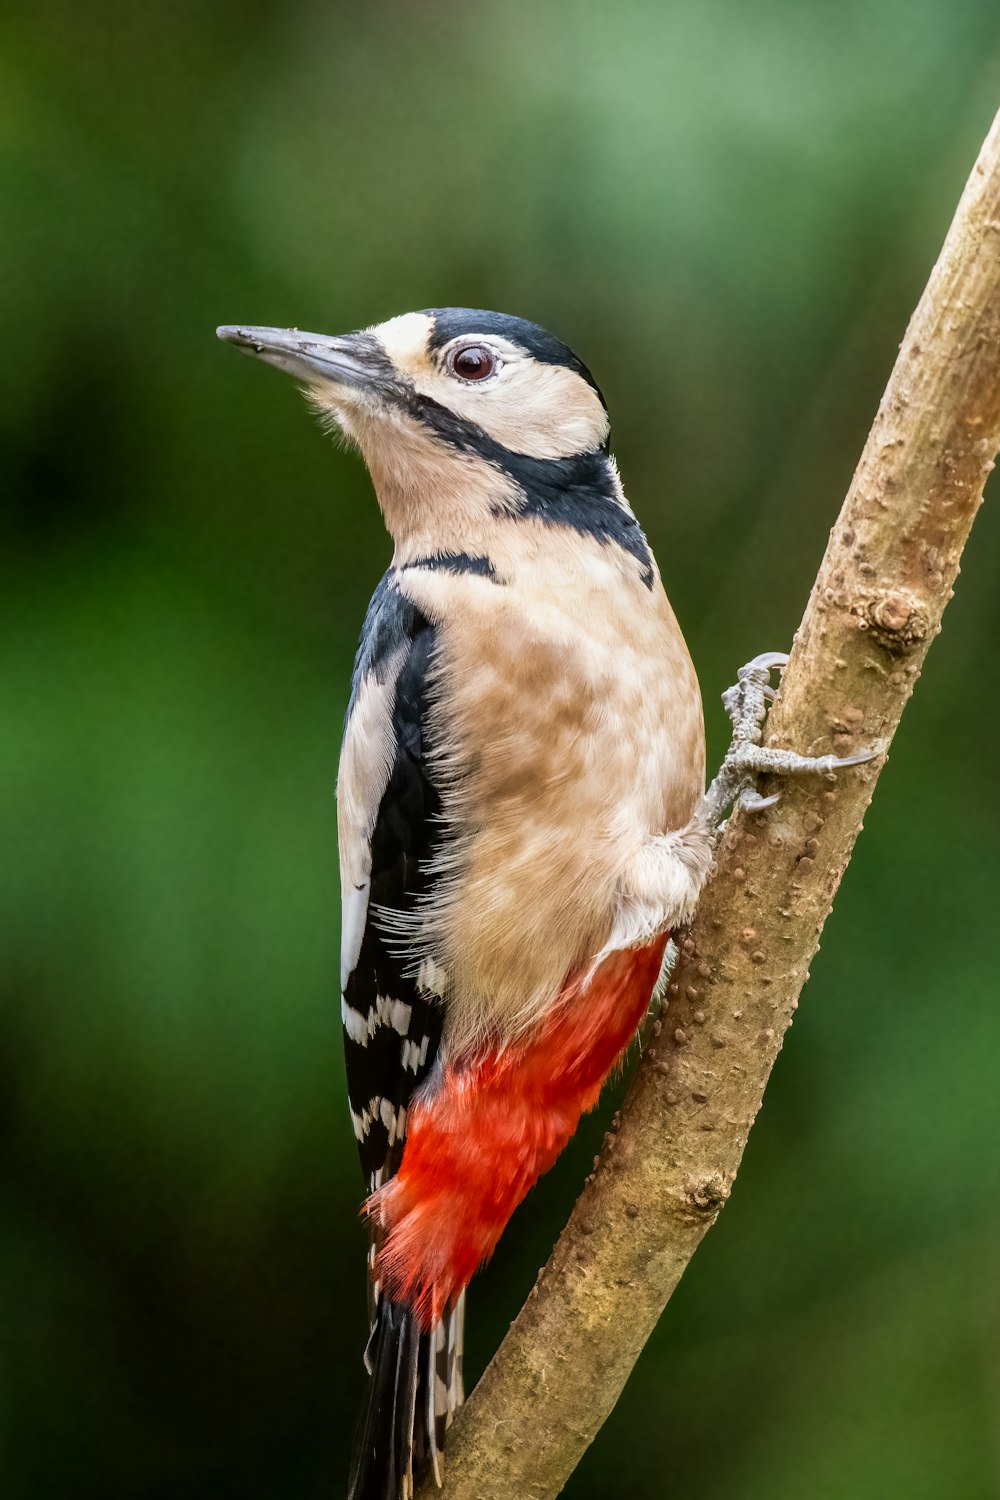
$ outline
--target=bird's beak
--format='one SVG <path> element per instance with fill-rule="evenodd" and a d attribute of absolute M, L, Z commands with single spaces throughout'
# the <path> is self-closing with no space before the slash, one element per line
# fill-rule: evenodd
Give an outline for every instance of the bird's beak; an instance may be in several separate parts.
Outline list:
<path fill-rule="evenodd" d="M 396 371 L 379 341 L 372 334 L 356 333 L 339 336 L 327 336 L 290 329 L 249 326 L 221 326 L 216 331 L 218 337 L 314 386 L 330 384 L 353 390 L 388 393 L 399 384 Z"/>

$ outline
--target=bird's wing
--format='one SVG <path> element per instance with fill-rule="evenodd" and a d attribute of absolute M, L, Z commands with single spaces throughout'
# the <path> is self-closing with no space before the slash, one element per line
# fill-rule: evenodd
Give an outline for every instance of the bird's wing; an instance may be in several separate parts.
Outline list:
<path fill-rule="evenodd" d="M 349 1102 L 363 1168 L 372 1191 L 399 1170 L 410 1100 L 434 1064 L 442 1029 L 442 1011 L 425 972 L 417 979 L 385 919 L 388 912 L 394 930 L 428 888 L 427 868 L 440 834 L 440 798 L 429 772 L 426 737 L 428 673 L 435 647 L 435 628 L 401 592 L 391 569 L 374 595 L 361 637 L 345 731 L 338 788 L 342 894 L 342 1003 Z"/>

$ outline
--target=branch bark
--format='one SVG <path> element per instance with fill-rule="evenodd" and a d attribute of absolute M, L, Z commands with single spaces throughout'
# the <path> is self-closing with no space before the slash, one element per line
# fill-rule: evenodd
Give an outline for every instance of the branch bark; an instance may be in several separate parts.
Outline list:
<path fill-rule="evenodd" d="M 780 804 L 764 813 L 733 815 L 669 988 L 666 1008 L 603 1154 L 537 1284 L 449 1435 L 446 1500 L 545 1500 L 558 1494 L 613 1406 L 687 1263 L 729 1196 L 748 1136 L 884 760 L 821 781 L 783 786 Z M 766 731 L 766 742 L 813 755 L 889 745 L 953 589 L 961 555 L 1000 443 L 1000 118 L 998 114 L 972 172 L 937 264 L 911 321 L 860 462 L 823 558 Z"/>

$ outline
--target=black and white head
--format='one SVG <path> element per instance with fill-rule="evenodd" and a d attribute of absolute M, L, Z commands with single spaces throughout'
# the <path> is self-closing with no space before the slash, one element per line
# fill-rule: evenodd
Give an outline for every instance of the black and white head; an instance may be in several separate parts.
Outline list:
<path fill-rule="evenodd" d="M 609 418 L 601 392 L 586 366 L 561 340 L 530 321 L 489 311 L 449 308 L 403 314 L 371 328 L 340 336 L 325 336 L 286 329 L 235 326 L 219 328 L 219 337 L 304 381 L 312 402 L 360 450 L 369 469 L 389 529 L 397 544 L 397 554 L 487 543 L 489 530 L 504 518 L 529 517 L 619 543 L 639 563 L 645 580 L 651 577 L 651 562 L 644 539 L 625 501 L 609 449 Z"/>
<path fill-rule="evenodd" d="M 364 331 L 331 337 L 283 329 L 252 327 L 220 327 L 219 336 L 308 383 L 316 400 L 368 457 L 381 427 L 414 429 L 414 436 L 474 449 L 484 437 L 512 453 L 542 459 L 564 458 L 605 446 L 610 426 L 603 398 L 588 370 L 566 345 L 537 325 L 517 317 L 469 309 L 438 309 L 401 315 Z"/>

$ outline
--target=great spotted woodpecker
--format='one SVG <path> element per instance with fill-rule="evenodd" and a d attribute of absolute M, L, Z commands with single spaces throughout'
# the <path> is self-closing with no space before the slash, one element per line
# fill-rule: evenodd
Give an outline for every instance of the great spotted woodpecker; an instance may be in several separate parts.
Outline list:
<path fill-rule="evenodd" d="M 670 931 L 690 918 L 711 862 L 711 820 L 760 768 L 752 747 L 771 657 L 754 664 L 730 708 L 743 742 L 706 802 L 702 710 L 697 678 L 649 547 L 623 492 L 609 446 L 609 415 L 592 375 L 566 345 L 531 322 L 483 311 L 440 309 L 401 316 L 361 333 L 329 337 L 272 328 L 223 327 L 220 336 L 305 381 L 316 408 L 362 451 L 395 551 L 371 601 L 357 653 L 337 788 L 343 910 L 341 985 L 350 1109 L 369 1189 L 371 1335 L 366 1360 L 371 1377 L 351 1481 L 350 1500 L 406 1500 L 426 1466 L 440 1479 L 445 1431 L 462 1399 L 464 1290 L 529 1189 L 557 1157 L 634 1036 L 658 980 Z M 789 769 L 831 769 L 805 760 Z"/>

